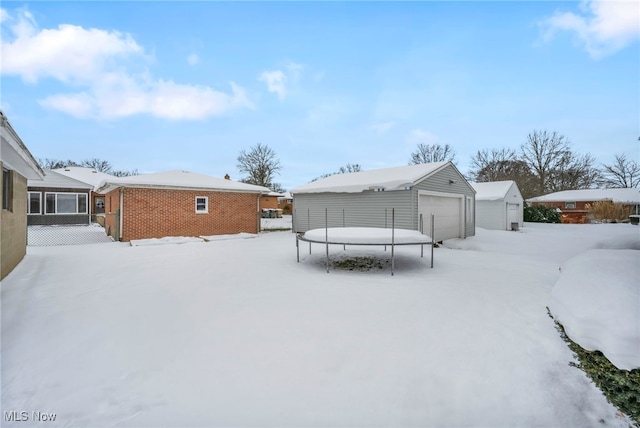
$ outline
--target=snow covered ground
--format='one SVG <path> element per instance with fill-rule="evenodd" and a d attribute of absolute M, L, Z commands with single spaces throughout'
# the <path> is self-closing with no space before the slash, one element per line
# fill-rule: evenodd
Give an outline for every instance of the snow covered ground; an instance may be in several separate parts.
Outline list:
<path fill-rule="evenodd" d="M 367 272 L 324 270 L 324 246 L 302 244 L 300 263 L 296 263 L 295 236 L 289 232 L 265 232 L 251 239 L 230 239 L 169 245 L 130 246 L 119 242 L 53 247 L 30 247 L 24 260 L 2 283 L 2 405 L 4 426 L 24 426 L 19 422 L 7 422 L 8 411 L 19 419 L 24 411 L 30 421 L 40 412 L 56 414 L 49 426 L 204 426 L 337 426 L 628 427 L 628 423 L 580 370 L 568 365 L 575 360 L 547 314 L 551 291 L 568 260 L 591 249 L 628 249 L 640 242 L 640 227 L 626 224 L 580 225 L 527 224 L 518 232 L 478 230 L 475 238 L 448 241 L 436 251 L 434 269 L 415 247 L 396 248 L 396 276 L 384 268 Z M 333 259 L 366 255 L 391 258 L 381 247 L 330 247 Z"/>

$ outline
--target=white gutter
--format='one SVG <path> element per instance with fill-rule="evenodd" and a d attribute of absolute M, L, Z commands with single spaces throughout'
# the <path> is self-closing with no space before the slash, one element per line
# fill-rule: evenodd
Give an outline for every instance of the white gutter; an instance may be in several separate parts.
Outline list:
<path fill-rule="evenodd" d="M 120 187 L 120 197 L 119 206 L 120 204 L 119 211 L 120 212 L 119 219 L 119 234 L 118 241 L 121 241 L 123 236 L 123 212 L 124 192 L 124 187 Z"/>

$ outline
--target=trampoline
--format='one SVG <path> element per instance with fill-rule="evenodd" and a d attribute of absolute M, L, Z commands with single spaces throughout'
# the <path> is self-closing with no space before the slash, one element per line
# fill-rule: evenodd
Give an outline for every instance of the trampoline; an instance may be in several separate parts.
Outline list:
<path fill-rule="evenodd" d="M 326 248 L 326 262 L 327 274 L 329 271 L 329 245 L 343 245 L 344 249 L 347 245 L 363 246 L 361 245 L 391 247 L 391 275 L 394 275 L 394 250 L 396 246 L 417 245 L 421 245 L 421 258 L 424 254 L 424 245 L 431 245 L 431 268 L 433 268 L 433 249 L 435 243 L 432 238 L 416 230 L 402 229 L 398 229 L 394 227 L 394 222 L 392 217 L 392 228 L 368 227 L 328 227 L 309 230 L 301 234 L 296 235 L 297 262 L 300 262 L 300 255 L 299 242 L 302 241 L 311 243 L 324 244 Z M 433 235 L 433 215 L 431 221 L 431 235 Z"/>

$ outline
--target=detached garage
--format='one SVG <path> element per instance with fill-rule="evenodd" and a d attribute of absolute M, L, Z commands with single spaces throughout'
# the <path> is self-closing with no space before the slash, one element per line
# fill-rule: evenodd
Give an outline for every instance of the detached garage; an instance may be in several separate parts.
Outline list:
<path fill-rule="evenodd" d="M 372 170 L 343 174 L 338 174 L 292 189 L 294 211 L 293 216 L 293 231 L 299 234 L 315 228 L 334 227 L 391 227 L 392 215 L 394 211 L 396 228 L 418 230 L 429 234 L 431 213 L 435 218 L 434 240 L 438 241 L 475 235 L 474 207 L 475 203 L 475 191 L 451 161 Z"/>
<path fill-rule="evenodd" d="M 260 228 L 259 201 L 260 195 L 270 192 L 269 188 L 183 171 L 164 172 L 125 177 L 116 177 L 103 181 L 95 191 L 105 195 L 105 226 L 108 234 L 117 240 L 126 241 L 174 236 L 186 236 L 190 237 L 259 232 Z"/>
<path fill-rule="evenodd" d="M 477 227 L 493 230 L 513 230 L 523 225 L 523 198 L 516 183 L 512 180 L 507 181 L 487 182 L 471 184 L 476 191 L 476 223 Z"/>

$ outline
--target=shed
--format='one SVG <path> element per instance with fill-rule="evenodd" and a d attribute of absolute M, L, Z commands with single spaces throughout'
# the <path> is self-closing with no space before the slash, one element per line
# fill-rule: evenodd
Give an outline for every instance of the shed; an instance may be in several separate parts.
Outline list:
<path fill-rule="evenodd" d="M 470 184 L 476 191 L 476 226 L 486 229 L 495 230 L 511 230 L 523 226 L 523 197 L 516 183 L 511 180 L 503 181 L 475 183 Z"/>
<path fill-rule="evenodd" d="M 124 177 L 115 177 L 99 184 L 96 191 L 105 195 L 106 227 L 107 233 L 117 240 L 125 241 L 173 236 L 205 236 L 242 233 L 258 233 L 260 226 L 259 199 L 261 194 L 271 192 L 268 188 L 185 171 L 172 171 Z"/>
<path fill-rule="evenodd" d="M 395 217 L 395 227 L 429 232 L 431 213 L 435 218 L 434 240 L 438 241 L 475 235 L 474 211 L 475 207 L 475 191 L 451 161 L 433 163 L 395 167 L 334 175 L 291 189 L 294 205 L 293 232 L 301 233 L 314 228 L 333 227 L 391 227 L 392 211 Z"/>
<path fill-rule="evenodd" d="M 74 224 L 90 224 L 90 209 L 89 202 L 92 185 L 70 178 L 51 170 L 45 170 L 44 180 L 27 180 L 28 192 L 27 219 L 28 225 L 51 225 Z"/>

